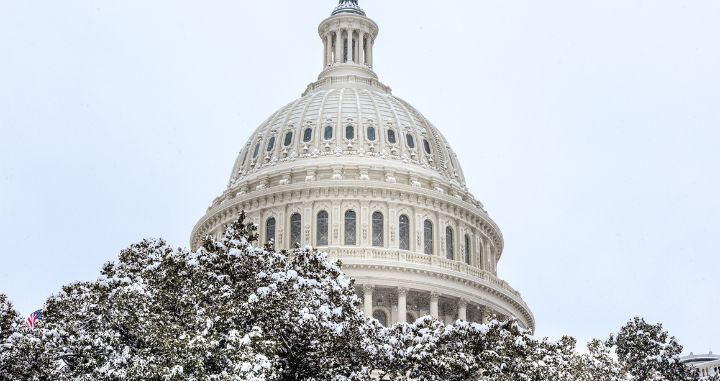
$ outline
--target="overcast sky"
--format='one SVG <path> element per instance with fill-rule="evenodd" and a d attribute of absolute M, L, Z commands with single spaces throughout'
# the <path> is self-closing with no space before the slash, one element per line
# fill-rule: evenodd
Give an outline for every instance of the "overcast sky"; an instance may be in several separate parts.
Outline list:
<path fill-rule="evenodd" d="M 538 335 L 556 338 L 566 333 L 582 340 L 605 337 L 635 315 L 663 324 L 691 352 L 720 351 L 720 249 L 720 2 L 715 0 L 413 1 L 361 0 L 360 4 L 381 27 L 375 53 L 375 70 L 397 95 L 419 108 L 444 134 L 458 155 L 471 190 L 503 230 L 506 244 L 498 274 L 521 292 L 536 316 Z M 332 0 L 294 1 L 77 0 L 55 1 L 0 1 L 0 292 L 7 293 L 24 315 L 36 309 L 65 283 L 96 278 L 103 263 L 115 259 L 121 249 L 144 238 L 162 236 L 175 246 L 187 246 L 192 227 L 226 185 L 237 154 L 255 128 L 273 112 L 299 96 L 322 68 L 322 47 L 316 28 L 337 3 Z"/>

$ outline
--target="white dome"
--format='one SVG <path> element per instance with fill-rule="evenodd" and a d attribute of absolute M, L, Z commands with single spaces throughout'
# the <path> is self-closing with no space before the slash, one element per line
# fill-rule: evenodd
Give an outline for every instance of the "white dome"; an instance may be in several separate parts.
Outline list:
<path fill-rule="evenodd" d="M 271 242 L 279 249 L 291 249 L 299 245 L 311 245 L 343 261 L 343 270 L 355 280 L 367 314 L 386 324 L 409 321 L 428 314 L 449 323 L 455 320 L 486 321 L 492 315 L 517 317 L 524 326 L 534 328 L 534 317 L 519 293 L 497 276 L 497 264 L 503 252 L 503 238 L 499 228 L 468 190 L 456 156 L 441 133 L 412 106 L 391 94 L 390 88 L 379 82 L 373 68 L 373 48 L 379 27 L 363 13 L 356 0 L 339 0 L 338 8 L 317 28 L 323 42 L 324 67 L 316 82 L 310 84 L 302 96 L 276 112 L 258 127 L 241 150 L 233 168 L 227 190 L 215 199 L 192 231 L 191 246 L 197 248 L 206 235 L 221 235 L 225 225 L 244 211 L 251 222 L 259 226 L 259 240 Z"/>
<path fill-rule="evenodd" d="M 459 191 L 465 191 L 465 181 L 456 156 L 438 130 L 414 108 L 404 101 L 392 95 L 379 86 L 363 86 L 359 83 L 348 83 L 331 86 L 327 85 L 310 91 L 304 96 L 277 111 L 257 129 L 241 152 L 234 167 L 230 182 L 230 188 L 258 175 L 268 175 L 276 170 L 281 171 L 290 166 L 296 169 L 305 165 L 316 166 L 325 161 L 335 164 L 342 163 L 353 166 L 362 165 L 390 167 L 405 171 L 415 171 L 443 182 Z M 346 161 L 338 161 L 339 157 L 352 158 Z"/>

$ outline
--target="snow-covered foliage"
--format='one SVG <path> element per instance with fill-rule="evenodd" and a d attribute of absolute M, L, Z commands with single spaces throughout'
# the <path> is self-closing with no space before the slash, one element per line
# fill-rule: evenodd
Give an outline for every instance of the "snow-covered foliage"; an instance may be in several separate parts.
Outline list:
<path fill-rule="evenodd" d="M 69 284 L 58 294 L 48 300 L 44 308 L 44 318 L 23 342 L 26 347 L 36 342 L 41 346 L 31 351 L 35 357 L 28 368 L 35 368 L 34 378 L 60 380 L 310 380 L 348 380 L 368 378 L 370 361 L 374 356 L 375 333 L 380 331 L 357 308 L 358 302 L 351 280 L 342 273 L 339 264 L 328 260 L 325 255 L 308 249 L 285 253 L 252 246 L 249 242 L 255 239 L 254 228 L 243 223 L 241 218 L 228 227 L 224 238 L 218 241 L 207 240 L 198 252 L 170 248 L 163 240 L 146 240 L 123 251 L 117 263 L 105 265 L 98 281 Z"/>
<path fill-rule="evenodd" d="M 609 338 L 607 345 L 616 345 L 617 356 L 623 368 L 636 380 L 670 381 L 685 380 L 697 378 L 697 373 L 678 361 L 683 347 L 663 329 L 661 324 L 649 324 L 640 318 L 634 318 L 621 329 L 617 336 Z"/>
<path fill-rule="evenodd" d="M 387 330 L 384 339 L 390 362 L 388 376 L 392 379 L 397 379 L 406 374 L 416 380 L 464 380 L 477 379 L 490 381 L 501 380 L 569 380 L 571 369 L 569 359 L 574 356 L 574 340 L 564 339 L 556 343 L 535 339 L 515 321 L 493 321 L 488 324 L 475 324 L 459 321 L 452 325 L 447 325 L 429 318 L 423 318 L 412 324 L 397 325 Z"/>
<path fill-rule="evenodd" d="M 252 381 L 319 380 L 343 381 L 380 379 L 393 380 L 420 380 L 545 381 L 698 380 L 696 373 L 676 361 L 682 347 L 658 325 L 650 325 L 637 318 L 608 340 L 590 342 L 586 355 L 575 352 L 576 340 L 566 336 L 557 341 L 535 338 L 514 320 L 476 324 L 460 321 L 448 326 L 429 317 L 387 328 L 361 313 L 352 280 L 342 273 L 341 264 L 310 248 L 284 252 L 253 246 L 255 227 L 243 224 L 244 215 L 228 226 L 221 240 L 208 239 L 197 252 L 172 248 L 161 240 L 146 240 L 121 252 L 118 262 L 105 264 L 97 281 L 72 283 L 47 301 L 43 309 L 43 319 L 32 330 L 23 321 L 4 295 L 0 295 L 0 381 L 31 380 L 248 380 Z"/>

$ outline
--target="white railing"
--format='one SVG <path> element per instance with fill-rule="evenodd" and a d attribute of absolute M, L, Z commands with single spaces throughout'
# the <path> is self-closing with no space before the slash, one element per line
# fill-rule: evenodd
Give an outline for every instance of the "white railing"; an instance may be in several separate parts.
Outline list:
<path fill-rule="evenodd" d="M 377 248 L 360 248 L 332 247 L 330 248 L 319 248 L 319 250 L 327 252 L 332 257 L 341 259 L 356 259 L 399 262 L 409 264 L 429 266 L 435 268 L 452 271 L 478 278 L 486 282 L 521 299 L 520 293 L 511 287 L 508 283 L 489 272 L 479 268 L 471 266 L 459 261 L 451 260 L 437 256 L 421 254 L 408 251 Z M 521 300 L 518 301 L 524 304 Z"/>

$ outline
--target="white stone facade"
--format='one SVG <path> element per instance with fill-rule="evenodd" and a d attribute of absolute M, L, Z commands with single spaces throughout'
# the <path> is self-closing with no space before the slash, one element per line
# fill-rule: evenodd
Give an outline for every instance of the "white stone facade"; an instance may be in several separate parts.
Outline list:
<path fill-rule="evenodd" d="M 323 69 L 317 81 L 309 85 L 302 97 L 279 110 L 258 128 L 241 151 L 233 169 L 227 190 L 214 201 L 192 232 L 191 245 L 196 248 L 204 235 L 217 234 L 243 210 L 258 227 L 262 242 L 272 240 L 278 249 L 310 245 L 341 259 L 346 272 L 355 279 L 366 313 L 387 324 L 405 321 L 429 314 L 449 322 L 459 319 L 480 321 L 492 315 L 515 316 L 527 327 L 534 328 L 534 317 L 518 292 L 497 277 L 497 265 L 503 250 L 503 238 L 498 227 L 468 190 L 457 157 L 438 130 L 413 107 L 392 95 L 389 87 L 380 83 L 372 68 L 374 43 L 379 28 L 357 5 L 357 1 L 343 0 L 331 17 L 321 23 L 319 31 L 323 46 Z"/>
<path fill-rule="evenodd" d="M 696 355 L 692 353 L 688 356 L 681 358 L 681 362 L 694 367 L 697 368 L 701 376 L 705 376 L 708 377 L 713 376 L 720 375 L 720 355 L 716 355 L 711 352 L 707 354 Z"/>

